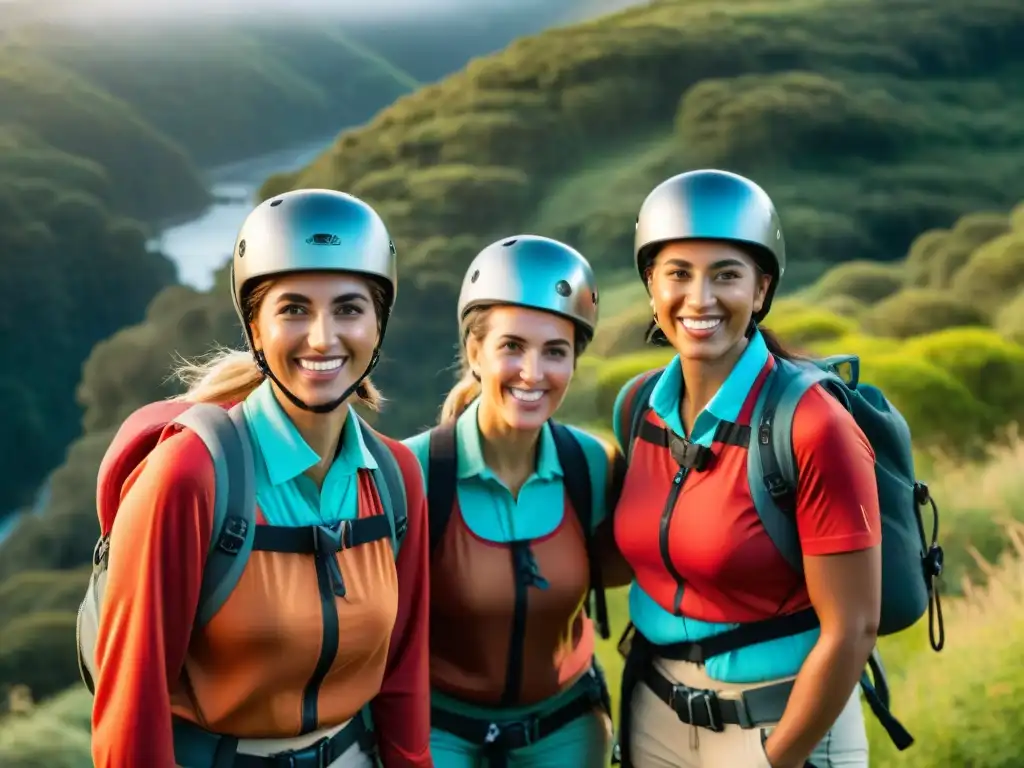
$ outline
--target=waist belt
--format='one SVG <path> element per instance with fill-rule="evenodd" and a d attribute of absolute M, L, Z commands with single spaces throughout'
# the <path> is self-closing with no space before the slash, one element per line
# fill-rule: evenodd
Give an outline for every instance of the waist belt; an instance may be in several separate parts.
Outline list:
<path fill-rule="evenodd" d="M 242 754 L 237 753 L 238 738 L 210 733 L 189 722 L 178 718 L 173 720 L 176 761 L 184 768 L 325 768 L 338 759 L 357 742 L 370 754 L 373 750 L 372 732 L 368 728 L 360 712 L 341 730 L 329 737 L 325 737 L 305 747 L 265 756 Z"/>
<path fill-rule="evenodd" d="M 656 696 L 674 710 L 682 722 L 716 732 L 722 732 L 726 725 L 738 725 L 743 728 L 754 728 L 765 724 L 778 722 L 784 712 L 793 684 L 792 680 L 742 692 L 739 699 L 722 698 L 713 690 L 695 689 L 669 680 L 650 663 L 642 673 L 642 680 Z"/>
<path fill-rule="evenodd" d="M 491 768 L 501 768 L 507 764 L 508 752 L 528 746 L 550 735 L 576 719 L 592 712 L 596 706 L 601 706 L 610 716 L 610 704 L 603 676 L 595 665 L 572 687 L 576 694 L 563 705 L 547 715 L 530 717 L 519 720 L 499 722 L 476 718 L 434 706 L 431 711 L 432 726 L 449 733 L 472 744 L 484 747 Z"/>

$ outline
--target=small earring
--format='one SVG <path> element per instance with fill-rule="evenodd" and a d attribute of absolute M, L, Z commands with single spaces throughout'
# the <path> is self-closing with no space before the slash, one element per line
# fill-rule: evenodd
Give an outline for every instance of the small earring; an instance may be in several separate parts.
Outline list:
<path fill-rule="evenodd" d="M 479 374 L 474 370 L 473 369 L 472 374 L 473 378 L 478 382 L 480 382 L 481 378 Z"/>

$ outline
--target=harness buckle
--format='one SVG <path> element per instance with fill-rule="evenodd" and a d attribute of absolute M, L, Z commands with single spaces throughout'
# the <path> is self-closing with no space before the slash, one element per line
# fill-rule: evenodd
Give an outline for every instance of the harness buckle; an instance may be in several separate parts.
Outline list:
<path fill-rule="evenodd" d="M 226 518 L 217 546 L 221 550 L 227 554 L 231 555 L 235 555 L 239 553 L 245 544 L 248 531 L 248 522 L 243 518 L 235 516 Z"/>
<path fill-rule="evenodd" d="M 682 684 L 673 684 L 671 690 L 668 704 L 684 722 L 695 726 L 702 727 L 717 733 L 724 731 L 725 725 L 722 717 L 717 694 L 713 691 L 692 689 Z M 706 715 L 706 723 L 698 722 L 702 715 Z"/>
<path fill-rule="evenodd" d="M 331 739 L 325 737 L 303 749 L 293 750 L 272 756 L 275 763 L 282 768 L 327 768 L 332 761 L 329 757 L 328 748 Z"/>
<path fill-rule="evenodd" d="M 484 740 L 484 746 L 509 751 L 526 747 L 537 741 L 539 736 L 539 722 L 537 718 L 531 718 L 526 721 L 516 721 L 500 726 L 492 721 L 489 725 Z"/>

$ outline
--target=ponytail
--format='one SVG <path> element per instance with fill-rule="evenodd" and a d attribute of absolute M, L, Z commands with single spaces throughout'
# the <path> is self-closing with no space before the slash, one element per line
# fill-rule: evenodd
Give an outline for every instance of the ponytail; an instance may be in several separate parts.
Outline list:
<path fill-rule="evenodd" d="M 442 425 L 454 423 L 472 402 L 480 395 L 482 390 L 480 382 L 470 365 L 466 350 L 466 344 L 462 343 L 459 358 L 459 379 L 444 399 L 438 424 Z M 471 311 L 466 317 L 463 327 L 464 340 L 471 337 L 480 342 L 486 337 L 488 326 L 489 308 L 478 308 Z"/>
<path fill-rule="evenodd" d="M 466 365 L 460 378 L 448 393 L 442 406 L 439 424 L 447 424 L 454 423 L 458 418 L 481 392 L 481 386 Z"/>

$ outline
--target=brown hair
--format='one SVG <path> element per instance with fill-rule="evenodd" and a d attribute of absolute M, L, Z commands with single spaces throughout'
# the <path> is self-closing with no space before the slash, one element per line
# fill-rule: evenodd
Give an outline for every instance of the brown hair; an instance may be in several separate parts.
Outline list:
<path fill-rule="evenodd" d="M 481 392 L 481 384 L 469 364 L 466 341 L 471 337 L 478 343 L 482 342 L 489 331 L 489 319 L 491 310 L 497 305 L 474 307 L 466 316 L 462 325 L 462 335 L 457 363 L 459 371 L 457 382 L 447 395 L 442 406 L 439 421 L 439 425 L 454 423 L 458 418 Z M 587 343 L 585 337 L 574 323 L 574 368 Z"/>
<path fill-rule="evenodd" d="M 239 402 L 245 399 L 263 383 L 266 377 L 257 365 L 251 352 L 219 347 L 207 360 L 190 362 L 184 359 L 173 373 L 187 388 L 184 393 L 173 398 L 180 401 L 225 404 Z M 267 278 L 258 283 L 243 296 L 243 314 L 246 328 L 254 322 L 262 303 L 273 284 L 274 278 Z M 384 398 L 367 376 L 355 391 L 360 404 L 373 411 L 379 411 Z M 368 285 L 377 318 L 378 334 L 381 327 L 381 320 L 386 310 L 386 296 L 383 288 L 376 280 L 368 279 Z"/>

